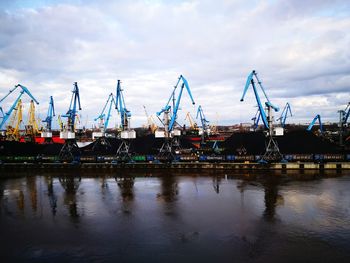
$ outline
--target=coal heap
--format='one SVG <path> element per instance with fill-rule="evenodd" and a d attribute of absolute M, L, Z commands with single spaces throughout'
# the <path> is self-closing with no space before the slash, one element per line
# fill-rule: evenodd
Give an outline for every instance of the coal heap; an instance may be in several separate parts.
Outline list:
<path fill-rule="evenodd" d="M 164 139 L 159 138 L 155 138 L 154 134 L 150 134 L 142 137 L 138 137 L 131 142 L 131 151 L 136 153 L 139 154 L 156 154 L 158 153 L 158 149 L 162 146 L 163 140 Z"/>
<path fill-rule="evenodd" d="M 281 153 L 284 154 L 326 154 L 339 153 L 339 148 L 335 144 L 312 133 L 304 130 L 295 130 L 286 133 L 284 136 L 276 137 L 277 142 Z M 264 132 L 251 132 L 247 133 L 235 133 L 224 142 L 225 154 L 242 154 L 253 155 L 265 153 L 265 144 L 268 138 L 264 136 Z"/>
<path fill-rule="evenodd" d="M 228 138 L 224 141 L 223 145 L 224 149 L 225 147 L 224 154 L 235 154 L 235 155 L 239 154 L 256 155 L 264 153 L 265 149 L 265 136 L 263 132 L 245 132 L 235 133 L 233 134 Z"/>
<path fill-rule="evenodd" d="M 281 153 L 292 154 L 302 153 L 309 154 L 317 153 L 318 154 L 324 154 L 339 153 L 339 149 L 337 145 L 312 133 L 305 130 L 294 130 L 296 131 L 291 131 L 280 137 L 277 137 L 277 140 L 279 147 Z"/>
<path fill-rule="evenodd" d="M 32 143 L 22 143 L 14 141 L 1 141 L 0 146 L 0 155 L 3 156 L 31 156 L 36 155 L 40 153 L 42 149 L 41 145 L 36 144 Z"/>

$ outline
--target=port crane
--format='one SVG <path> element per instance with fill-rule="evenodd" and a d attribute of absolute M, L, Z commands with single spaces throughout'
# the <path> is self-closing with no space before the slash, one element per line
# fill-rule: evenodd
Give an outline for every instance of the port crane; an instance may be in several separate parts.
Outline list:
<path fill-rule="evenodd" d="M 8 125 L 5 132 L 6 140 L 11 141 L 19 141 L 20 139 L 20 126 L 23 120 L 22 105 L 22 101 L 23 100 L 19 99 L 16 104 L 12 112 L 12 115 Z"/>
<path fill-rule="evenodd" d="M 74 82 L 73 86 L 72 95 L 69 108 L 66 114 L 61 115 L 60 118 L 67 118 L 67 124 L 65 127 L 63 124 L 63 128 L 60 132 L 60 138 L 66 140 L 60 152 L 59 156 L 61 160 L 68 160 L 72 161 L 75 155 L 77 155 L 80 153 L 79 148 L 76 141 L 75 134 L 75 124 L 78 113 L 78 110 L 81 110 L 80 97 L 79 92 L 79 88 L 77 82 Z"/>
<path fill-rule="evenodd" d="M 310 131 L 311 131 L 313 127 L 317 120 L 319 122 L 320 128 L 320 132 L 323 133 L 323 127 L 321 119 L 321 116 L 318 114 L 317 114 L 309 125 L 307 129 L 305 130 Z"/>
<path fill-rule="evenodd" d="M 158 118 L 164 126 L 164 131 L 156 131 L 155 136 L 157 138 L 163 138 L 165 139 L 163 144 L 159 151 L 158 157 L 163 158 L 165 157 L 168 160 L 173 160 L 175 152 L 180 149 L 180 144 L 179 137 L 181 134 L 181 130 L 175 129 L 176 121 L 178 116 L 178 112 L 184 88 L 186 88 L 187 92 L 189 95 L 193 105 L 195 104 L 194 100 L 191 93 L 190 88 L 186 79 L 181 75 L 180 75 L 168 101 L 164 107 L 160 111 L 156 113 Z M 177 99 L 176 96 L 176 90 L 181 82 L 180 90 Z M 163 121 L 158 117 L 163 113 Z"/>
<path fill-rule="evenodd" d="M 343 138 L 345 134 L 345 128 L 347 127 L 347 123 L 349 119 L 350 113 L 350 102 L 349 102 L 344 110 L 339 110 L 339 142 L 340 146 L 344 146 L 343 143 Z"/>
<path fill-rule="evenodd" d="M 155 121 L 152 114 L 150 117 L 149 115 L 145 106 L 146 105 L 143 105 L 144 111 L 147 119 L 148 127 L 153 135 L 157 129 L 158 129 L 158 127 L 155 123 Z"/>
<path fill-rule="evenodd" d="M 94 119 L 94 121 L 100 120 L 99 121 L 99 131 L 94 131 L 92 134 L 92 138 L 95 139 L 97 138 L 97 140 L 93 147 L 94 150 L 97 146 L 101 145 L 106 147 L 107 148 L 111 147 L 110 143 L 109 142 L 106 138 L 106 132 L 108 128 L 109 121 L 111 116 L 112 109 L 113 105 L 115 109 L 116 105 L 116 104 L 113 93 L 110 93 L 106 102 L 99 116 Z M 107 113 L 105 113 L 105 112 L 108 107 Z"/>
<path fill-rule="evenodd" d="M 266 145 L 266 150 L 260 161 L 261 162 L 271 161 L 276 160 L 281 160 L 282 158 L 277 142 L 274 137 L 275 135 L 279 135 L 282 133 L 278 130 L 273 128 L 273 111 L 278 112 L 280 108 L 271 103 L 260 80 L 257 75 L 256 71 L 254 69 L 248 76 L 243 93 L 240 101 L 244 101 L 244 98 L 249 87 L 252 86 L 252 87 L 258 107 L 260 117 L 262 121 L 267 132 L 268 141 Z M 266 100 L 265 102 L 265 106 L 267 109 L 267 115 L 266 113 L 260 97 L 256 85 L 256 81 L 263 93 Z"/>
<path fill-rule="evenodd" d="M 194 130 L 198 129 L 197 124 L 193 119 L 190 113 L 191 112 L 187 112 L 187 113 L 184 120 L 188 120 L 190 124 L 190 127 L 188 127 L 192 130 Z"/>
<path fill-rule="evenodd" d="M 41 134 L 41 136 L 43 139 L 44 137 L 46 142 L 52 142 L 52 119 L 55 115 L 54 101 L 52 96 L 50 96 L 49 106 L 48 109 L 46 118 L 41 122 L 47 123 L 44 129 Z"/>
<path fill-rule="evenodd" d="M 126 161 L 130 161 L 131 160 L 130 149 L 131 140 L 136 138 L 136 134 L 135 130 L 131 130 L 130 126 L 131 112 L 127 110 L 123 94 L 123 91 L 121 87 L 121 82 L 119 79 L 117 83 L 116 94 L 116 108 L 120 115 L 121 120 L 120 125 L 121 131 L 120 133 L 121 143 L 117 150 L 116 154 L 117 160 L 124 162 Z"/>
<path fill-rule="evenodd" d="M 276 120 L 276 121 L 280 121 L 281 127 L 285 127 L 286 120 L 288 116 L 288 112 L 290 117 L 291 115 L 292 117 L 292 113 L 290 104 L 287 102 L 284 108 L 281 113 L 281 116 L 277 119 Z"/>
<path fill-rule="evenodd" d="M 35 105 L 33 100 L 31 100 L 28 115 L 28 123 L 29 124 L 25 125 L 25 141 L 28 142 L 35 142 L 35 134 L 36 136 L 39 132 L 39 127 L 38 123 L 36 119 L 35 112 Z"/>
<path fill-rule="evenodd" d="M 24 93 L 26 93 L 36 104 L 40 104 L 39 103 L 34 97 L 31 93 L 28 88 L 20 84 L 17 84 L 14 88 L 9 91 L 0 101 L 1 104 L 9 95 L 13 93 L 16 89 L 21 88 L 21 90 L 19 94 L 14 102 L 8 111 L 4 114 L 3 115 L 2 120 L 0 124 L 0 129 L 1 129 L 9 118 L 11 114 L 16 107 L 16 106 Z"/>
<path fill-rule="evenodd" d="M 260 110 L 258 109 L 255 115 L 251 120 L 253 120 L 253 130 L 256 131 L 259 125 L 260 117 L 261 117 Z"/>
<path fill-rule="evenodd" d="M 196 118 L 197 120 L 199 116 L 200 118 L 200 119 L 202 127 L 201 138 L 202 136 L 202 143 L 204 143 L 205 139 L 205 137 L 208 137 L 210 133 L 209 122 L 206 118 L 202 107 L 203 106 L 199 105 L 197 111 Z"/>

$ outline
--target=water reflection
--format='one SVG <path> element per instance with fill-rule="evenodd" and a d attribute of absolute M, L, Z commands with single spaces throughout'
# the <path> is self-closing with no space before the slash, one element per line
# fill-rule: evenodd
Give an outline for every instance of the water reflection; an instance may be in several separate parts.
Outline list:
<path fill-rule="evenodd" d="M 263 212 L 263 216 L 264 220 L 272 222 L 276 219 L 276 206 L 284 204 L 284 200 L 283 196 L 279 192 L 279 185 L 282 184 L 280 176 L 270 176 L 266 175 L 260 176 L 249 174 L 245 174 L 243 180 L 237 182 L 237 188 L 241 194 L 241 206 L 245 205 L 244 204 L 244 192 L 249 189 L 258 187 L 263 189 L 264 193 L 264 204 L 265 208 Z"/>
<path fill-rule="evenodd" d="M 164 176 L 160 178 L 161 183 L 160 187 L 160 191 L 157 195 L 157 198 L 159 201 L 172 202 L 177 200 L 177 197 L 179 193 L 179 189 L 178 184 L 177 177 L 169 175 L 170 176 Z"/>
<path fill-rule="evenodd" d="M 134 197 L 134 192 L 133 188 L 135 179 L 135 177 L 129 176 L 120 176 L 120 175 L 115 177 L 115 181 L 116 181 L 118 186 L 120 190 L 120 192 L 123 202 L 133 201 Z"/>
<path fill-rule="evenodd" d="M 69 214 L 72 219 L 78 219 L 80 215 L 79 215 L 77 207 L 77 199 L 76 194 L 79 187 L 80 186 L 81 178 L 80 176 L 71 176 L 67 175 L 69 176 L 61 176 L 59 177 L 59 181 L 61 185 L 64 189 L 65 191 L 63 203 L 68 207 Z"/>
<path fill-rule="evenodd" d="M 280 181 L 278 177 L 267 177 L 267 179 L 263 181 L 262 186 L 263 184 L 264 190 L 264 195 L 265 209 L 263 215 L 266 221 L 271 221 L 275 220 L 276 208 L 277 205 L 283 205 L 284 201 L 283 196 L 277 191 L 279 191 L 278 186 L 280 183 Z"/>
<path fill-rule="evenodd" d="M 49 202 L 51 209 L 52 214 L 55 216 L 57 211 L 57 197 L 54 190 L 53 183 L 54 180 L 52 176 L 48 176 L 44 178 L 46 179 L 45 180 L 47 185 L 47 193 L 49 200 Z"/>
<path fill-rule="evenodd" d="M 220 192 L 220 187 L 221 179 L 223 179 L 219 176 L 213 176 L 213 186 L 214 190 L 218 195 Z"/>
<path fill-rule="evenodd" d="M 30 194 L 30 198 L 32 210 L 34 212 L 38 211 L 37 210 L 37 192 L 36 177 L 32 176 L 28 177 L 26 177 L 26 186 Z"/>

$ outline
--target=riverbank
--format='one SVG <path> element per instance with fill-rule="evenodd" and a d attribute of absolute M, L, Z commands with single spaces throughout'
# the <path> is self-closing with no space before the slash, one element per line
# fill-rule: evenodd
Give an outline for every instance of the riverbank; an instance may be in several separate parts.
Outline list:
<path fill-rule="evenodd" d="M 253 163 L 220 163 L 198 162 L 180 163 L 182 162 L 164 163 L 91 163 L 25 163 L 4 163 L 0 165 L 0 170 L 15 170 L 38 169 L 85 169 L 89 170 L 96 169 L 112 170 L 117 169 L 131 169 L 154 170 L 168 169 L 183 170 L 205 170 L 209 169 L 214 170 L 257 170 L 261 171 L 278 170 L 284 171 L 285 170 L 321 170 L 319 171 L 328 170 L 350 170 L 350 162 L 340 162 L 318 163 L 305 162 L 289 163 L 271 163 L 267 164 Z"/>

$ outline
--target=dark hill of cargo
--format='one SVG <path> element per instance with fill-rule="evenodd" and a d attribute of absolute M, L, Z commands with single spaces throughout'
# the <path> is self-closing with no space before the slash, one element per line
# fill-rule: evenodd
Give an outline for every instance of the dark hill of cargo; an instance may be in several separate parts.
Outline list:
<path fill-rule="evenodd" d="M 277 138 L 278 143 L 280 150 L 282 154 L 295 154 L 299 153 L 312 154 L 316 154 L 335 153 L 339 152 L 338 146 L 328 140 L 314 134 L 305 130 L 296 130 L 294 131 L 288 132 L 283 136 Z"/>
<path fill-rule="evenodd" d="M 227 154 L 232 154 L 236 155 L 238 154 L 257 155 L 262 154 L 265 150 L 265 136 L 263 132 L 239 132 L 241 133 L 236 133 L 232 134 L 229 138 L 226 139 L 222 146 L 225 148 L 224 153 Z"/>
<path fill-rule="evenodd" d="M 281 154 L 312 154 L 317 153 L 321 154 L 328 153 L 335 153 L 339 152 L 339 148 L 335 144 L 312 133 L 304 130 L 296 130 L 285 133 L 285 135 L 276 138 Z M 249 132 L 235 133 L 224 142 L 223 146 L 225 149 L 225 154 L 238 154 L 257 155 L 265 152 L 265 143 L 268 139 L 263 132 L 257 131 L 259 132 Z"/>

